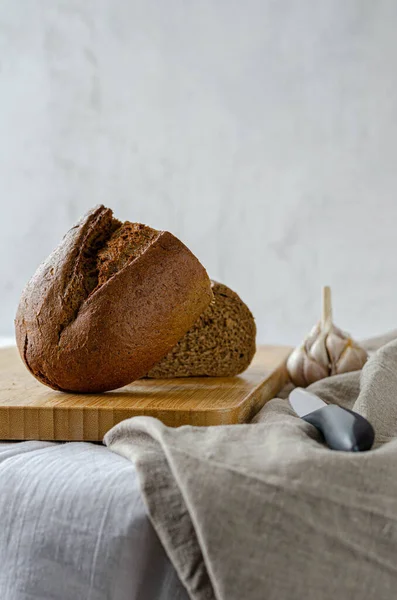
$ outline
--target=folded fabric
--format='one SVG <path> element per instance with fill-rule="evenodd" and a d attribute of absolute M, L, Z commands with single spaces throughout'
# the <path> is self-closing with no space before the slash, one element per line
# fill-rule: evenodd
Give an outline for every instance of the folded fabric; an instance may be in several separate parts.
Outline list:
<path fill-rule="evenodd" d="M 353 409 L 373 423 L 376 434 L 374 450 L 362 453 L 333 452 L 324 446 L 316 429 L 296 416 L 285 399 L 273 399 L 259 413 L 252 424 L 204 428 L 182 427 L 172 430 L 153 418 L 140 417 L 121 422 L 106 435 L 105 442 L 111 449 L 135 462 L 149 516 L 175 568 L 193 600 L 371 600 L 390 600 L 396 597 L 397 585 L 397 341 L 392 341 L 372 355 L 362 372 L 349 373 L 320 381 L 309 388 L 325 400 Z"/>

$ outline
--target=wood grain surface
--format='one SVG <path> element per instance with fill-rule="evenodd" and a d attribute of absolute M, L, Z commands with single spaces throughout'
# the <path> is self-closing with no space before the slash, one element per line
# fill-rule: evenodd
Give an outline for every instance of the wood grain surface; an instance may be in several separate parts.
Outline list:
<path fill-rule="evenodd" d="M 36 381 L 23 364 L 15 348 L 0 349 L 0 440 L 26 440 L 30 439 L 68 441 L 100 441 L 109 429 L 124 419 L 139 415 L 156 417 L 169 426 L 178 426 L 187 424 L 200 426 L 241 423 L 249 421 L 266 402 L 277 394 L 287 380 L 285 361 L 291 349 L 283 346 L 261 346 L 248 370 L 238 377 L 224 378 L 188 378 L 153 380 L 140 380 L 117 390 L 100 394 L 77 394 L 57 392 Z"/>

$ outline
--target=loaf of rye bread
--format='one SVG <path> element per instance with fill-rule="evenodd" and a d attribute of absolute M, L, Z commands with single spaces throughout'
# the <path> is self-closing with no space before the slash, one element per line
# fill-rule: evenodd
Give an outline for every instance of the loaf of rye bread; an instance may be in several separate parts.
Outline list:
<path fill-rule="evenodd" d="M 186 246 L 171 234 L 134 223 L 122 223 L 114 218 L 111 209 L 100 206 L 90 211 L 67 233 L 58 247 L 39 268 L 23 291 L 15 321 L 17 343 L 21 357 L 32 374 L 43 383 L 57 390 L 81 392 L 100 392 L 121 387 L 143 376 L 177 343 L 197 320 L 213 299 L 210 280 L 204 268 Z"/>
<path fill-rule="evenodd" d="M 214 296 L 214 302 L 206 309 L 193 326 L 168 354 L 150 370 L 147 376 L 153 378 L 160 378 L 197 376 L 234 376 L 244 371 L 251 362 L 256 350 L 256 326 L 253 316 L 248 308 L 235 292 L 220 283 L 212 282 L 212 289 Z"/>

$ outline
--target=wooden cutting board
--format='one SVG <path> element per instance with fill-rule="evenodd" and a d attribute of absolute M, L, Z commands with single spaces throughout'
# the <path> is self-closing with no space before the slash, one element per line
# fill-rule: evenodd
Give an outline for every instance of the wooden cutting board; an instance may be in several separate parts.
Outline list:
<path fill-rule="evenodd" d="M 249 421 L 263 405 L 280 391 L 287 379 L 285 362 L 291 348 L 279 346 L 261 346 L 258 350 L 253 362 L 247 371 L 238 377 L 224 378 L 187 378 L 156 380 L 140 380 L 117 390 L 101 394 L 74 394 L 54 391 L 35 380 L 24 366 L 15 348 L 0 349 L 0 440 L 26 440 L 30 439 L 68 441 L 101 441 L 107 431 L 122 420 L 139 415 L 156 417 L 169 426 L 235 424 Z"/>

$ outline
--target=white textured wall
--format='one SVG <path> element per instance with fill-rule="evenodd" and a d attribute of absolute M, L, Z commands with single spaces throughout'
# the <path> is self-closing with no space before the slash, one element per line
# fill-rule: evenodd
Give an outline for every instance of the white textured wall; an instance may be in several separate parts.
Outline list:
<path fill-rule="evenodd" d="M 77 217 L 93 204 L 106 203 L 123 219 L 138 220 L 176 233 L 198 255 L 212 276 L 227 283 L 241 294 L 256 315 L 261 342 L 297 342 L 317 317 L 319 289 L 324 282 L 334 286 L 336 322 L 361 337 L 397 327 L 397 3 L 393 0 L 86 0 L 0 0 L 0 295 L 0 335 L 10 335 L 18 296 L 26 280 Z"/>

